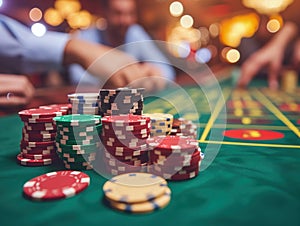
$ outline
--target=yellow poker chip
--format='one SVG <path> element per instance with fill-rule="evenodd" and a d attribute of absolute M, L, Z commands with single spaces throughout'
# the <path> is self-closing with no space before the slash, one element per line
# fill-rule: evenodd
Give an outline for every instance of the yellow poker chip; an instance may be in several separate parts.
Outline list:
<path fill-rule="evenodd" d="M 165 179 L 161 177 L 152 174 L 144 173 L 129 173 L 125 174 L 122 174 L 114 177 L 108 181 L 103 185 L 103 190 L 106 197 L 110 200 L 118 202 L 134 203 L 145 202 L 156 198 L 162 195 L 166 192 L 167 188 L 167 183 Z"/>
<path fill-rule="evenodd" d="M 165 193 L 162 195 L 149 201 L 137 203 L 130 203 L 132 204 L 122 202 L 118 202 L 110 200 L 107 200 L 110 206 L 118 210 L 127 212 L 132 213 L 146 213 L 154 211 L 158 209 L 162 209 L 168 205 L 171 199 L 171 191 L 167 186 Z"/>

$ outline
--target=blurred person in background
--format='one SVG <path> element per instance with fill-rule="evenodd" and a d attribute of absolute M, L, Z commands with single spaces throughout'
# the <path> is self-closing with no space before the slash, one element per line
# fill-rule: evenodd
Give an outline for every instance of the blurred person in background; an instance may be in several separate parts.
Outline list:
<path fill-rule="evenodd" d="M 150 36 L 140 25 L 137 24 L 137 6 L 135 0 L 103 0 L 99 2 L 103 8 L 104 16 L 108 25 L 105 30 L 100 30 L 96 28 L 92 28 L 78 32 L 76 37 L 93 42 L 109 46 L 113 48 L 119 47 L 138 61 L 143 63 L 140 64 L 141 73 L 147 74 L 149 78 L 158 76 L 159 77 L 163 77 L 169 80 L 174 80 L 175 74 L 175 70 L 170 65 L 168 60 L 152 40 Z M 101 81 L 85 72 L 83 68 L 78 65 L 72 65 L 69 71 L 70 75 L 70 79 L 73 84 L 83 83 L 92 84 L 99 84 Z M 151 89 L 150 84 L 144 83 L 145 88 Z"/>
<path fill-rule="evenodd" d="M 0 49 L 0 107 L 14 107 L 27 104 L 34 95 L 34 87 L 25 75 L 26 73 L 43 72 L 49 70 L 58 70 L 66 65 L 77 64 L 88 70 L 94 76 L 108 81 L 107 85 L 115 88 L 124 86 L 140 78 L 150 76 L 136 61 L 136 60 L 124 52 L 116 50 L 103 45 L 96 44 L 79 39 L 70 37 L 68 34 L 48 31 L 44 36 L 40 37 L 33 35 L 29 28 L 15 20 L 0 13 L 0 32 L 1 36 Z M 155 84 L 156 81 L 149 80 L 150 86 L 163 86 L 163 83 Z M 111 54 L 107 55 L 108 51 Z"/>
<path fill-rule="evenodd" d="M 299 69 L 300 61 L 300 49 L 299 28 L 296 20 L 286 20 L 281 28 L 276 34 L 272 34 L 266 30 L 268 18 L 266 16 L 262 16 L 259 29 L 254 37 L 243 39 L 239 49 L 241 53 L 241 74 L 237 84 L 241 88 L 245 88 L 251 81 L 254 77 L 260 74 L 267 76 L 269 89 L 276 90 L 279 88 L 279 79 L 283 65 L 289 65 L 295 69 Z"/>

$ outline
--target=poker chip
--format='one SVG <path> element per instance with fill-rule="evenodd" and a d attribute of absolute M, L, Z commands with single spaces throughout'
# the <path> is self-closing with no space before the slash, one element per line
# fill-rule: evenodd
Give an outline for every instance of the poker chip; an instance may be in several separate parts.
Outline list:
<path fill-rule="evenodd" d="M 101 122 L 101 116 L 93 115 L 87 115 L 74 114 L 70 115 L 66 115 L 58 117 L 53 118 L 53 119 L 56 124 L 56 125 L 67 126 L 72 126 L 70 127 L 79 126 L 90 126 L 98 124 L 102 123 Z"/>
<path fill-rule="evenodd" d="M 147 213 L 152 212 L 156 210 L 161 209 L 167 206 L 169 203 L 171 199 L 171 190 L 168 188 L 166 188 L 166 192 L 162 195 L 149 201 L 138 203 L 130 203 L 132 204 L 122 202 L 118 202 L 110 200 L 107 200 L 109 205 L 113 208 L 122 211 L 130 213 Z"/>
<path fill-rule="evenodd" d="M 168 135 L 171 132 L 173 119 L 173 115 L 169 114 L 159 113 L 152 113 L 150 114 L 144 114 L 144 116 L 149 117 L 151 120 L 151 137 L 164 135 Z"/>
<path fill-rule="evenodd" d="M 141 115 L 143 110 L 143 94 L 145 90 L 144 88 L 134 89 L 129 88 L 125 87 L 126 88 L 112 89 L 101 89 L 99 92 L 99 102 L 100 112 L 102 116 L 113 115 L 128 114 Z"/>
<path fill-rule="evenodd" d="M 81 172 L 77 171 L 59 171 L 55 172 L 51 172 L 46 174 L 41 175 L 30 180 L 24 184 L 23 189 L 23 193 L 29 198 L 33 200 L 42 201 L 61 199 L 68 198 L 73 196 L 83 191 L 89 186 L 90 180 L 89 176 Z"/>
<path fill-rule="evenodd" d="M 42 106 L 38 108 L 29 109 L 21 111 L 18 113 L 21 119 L 24 123 L 22 130 L 22 138 L 20 144 L 20 153 L 17 157 L 19 164 L 29 166 L 38 166 L 47 165 L 51 164 L 58 159 L 58 157 L 55 151 L 55 147 L 56 127 L 53 121 L 54 117 L 66 115 L 68 112 L 68 106 L 64 105 L 49 105 L 47 106 Z"/>
<path fill-rule="evenodd" d="M 98 104 L 99 94 L 97 93 L 75 93 L 73 94 L 69 94 L 68 97 L 69 102 L 72 106 L 72 114 L 86 114 L 95 115 L 99 114 L 99 109 Z"/>
<path fill-rule="evenodd" d="M 100 134 L 102 130 L 101 117 L 96 115 L 77 114 L 73 115 L 58 117 L 54 118 L 57 126 L 57 131 L 55 141 L 56 141 L 57 153 L 59 157 L 63 160 L 66 169 L 81 170 L 86 170 L 93 169 L 93 164 L 96 160 L 96 153 L 100 151 L 101 144 L 100 139 Z"/>
<path fill-rule="evenodd" d="M 197 125 L 192 122 L 192 121 L 184 119 L 185 118 L 177 118 L 173 120 L 172 127 L 170 134 L 171 135 L 179 136 L 183 136 L 196 139 L 198 138 L 197 132 L 198 128 Z"/>
<path fill-rule="evenodd" d="M 52 164 L 53 160 L 51 159 L 31 159 L 23 157 L 22 153 L 21 153 L 17 155 L 17 160 L 20 165 L 25 166 L 43 166 Z"/>
<path fill-rule="evenodd" d="M 103 190 L 106 197 L 111 200 L 119 202 L 133 203 L 140 202 L 144 202 L 150 200 L 163 194 L 166 192 L 167 182 L 163 178 L 156 176 L 152 174 L 142 173 L 130 173 L 126 174 L 119 175 L 114 177 L 108 181 L 103 185 Z"/>

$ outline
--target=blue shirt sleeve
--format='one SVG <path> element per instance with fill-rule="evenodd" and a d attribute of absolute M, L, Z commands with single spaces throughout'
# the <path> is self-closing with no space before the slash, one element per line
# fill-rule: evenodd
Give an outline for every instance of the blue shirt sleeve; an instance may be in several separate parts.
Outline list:
<path fill-rule="evenodd" d="M 48 31 L 43 37 L 37 37 L 33 35 L 29 28 L 14 20 L 6 16 L 0 15 L 0 32 L 1 36 L 0 47 L 0 71 L 3 73 L 25 73 L 38 72 L 61 68 L 63 60 L 64 49 L 69 38 L 69 35 L 65 33 L 54 32 Z"/>
<path fill-rule="evenodd" d="M 130 27 L 126 35 L 125 41 L 126 43 L 125 47 L 125 52 L 133 56 L 140 61 L 145 62 L 152 63 L 161 70 L 165 78 L 170 80 L 174 80 L 175 76 L 175 70 L 171 65 L 169 61 L 158 47 L 161 41 L 154 41 L 140 25 L 135 24 Z"/>

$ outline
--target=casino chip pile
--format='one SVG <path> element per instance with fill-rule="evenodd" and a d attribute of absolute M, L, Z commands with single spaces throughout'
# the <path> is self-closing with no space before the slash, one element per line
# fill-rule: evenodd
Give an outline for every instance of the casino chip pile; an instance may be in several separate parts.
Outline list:
<path fill-rule="evenodd" d="M 53 118 L 57 128 L 56 142 L 57 152 L 59 156 L 63 161 L 67 169 L 80 170 L 87 170 L 93 168 L 93 164 L 96 158 L 97 153 L 101 145 L 100 138 L 99 138 L 102 128 L 101 120 L 101 116 L 93 115 L 74 115 L 67 115 Z"/>
<path fill-rule="evenodd" d="M 24 123 L 22 130 L 22 138 L 20 144 L 21 153 L 17 155 L 17 159 L 19 163 L 24 166 L 37 166 L 50 165 L 57 159 L 57 155 L 55 151 L 55 144 L 56 128 L 53 122 L 53 117 L 58 116 L 64 115 L 68 113 L 68 105 L 52 105 L 48 106 L 44 106 L 41 108 L 37 108 L 25 110 L 21 111 L 18 113 L 21 119 Z"/>
<path fill-rule="evenodd" d="M 198 142 L 194 139 L 185 137 L 175 136 L 156 136 L 158 137 L 149 138 L 147 141 L 150 149 L 149 156 L 149 162 L 148 171 L 153 174 L 161 176 L 169 180 L 185 180 L 193 178 L 197 176 L 199 172 L 199 166 L 201 159 L 201 150 L 198 146 Z"/>
<path fill-rule="evenodd" d="M 139 115 L 131 115 L 122 115 L 104 116 L 102 119 L 102 123 L 103 127 L 102 131 L 101 136 L 102 143 L 105 148 L 103 155 L 103 160 L 106 167 L 106 172 L 112 175 L 116 175 L 127 172 L 137 172 L 141 171 L 146 170 L 146 166 L 148 161 L 148 155 L 147 140 L 150 134 L 150 119 L 151 118 Z"/>
<path fill-rule="evenodd" d="M 73 104 L 72 105 L 72 114 L 85 114 L 98 115 L 99 113 L 99 109 L 98 104 L 99 94 L 97 93 L 76 93 L 72 94 L 69 94 L 68 97 L 69 103 Z"/>
<path fill-rule="evenodd" d="M 171 127 L 172 127 L 170 134 L 170 135 L 177 136 L 184 136 L 192 138 L 197 139 L 197 125 L 192 122 L 192 121 L 184 119 L 185 118 L 177 118 L 179 119 L 174 119 Z"/>
<path fill-rule="evenodd" d="M 115 90 L 109 89 L 101 89 L 99 93 L 99 102 L 100 114 L 103 116 L 105 116 L 127 114 L 141 115 L 143 112 L 143 96 L 145 89 L 143 88 L 134 89 L 126 88 L 120 88 Z"/>
<path fill-rule="evenodd" d="M 114 177 L 105 183 L 103 186 L 104 195 L 108 205 L 117 210 L 132 213 L 146 213 L 151 212 L 155 210 L 163 208 L 168 205 L 171 199 L 171 191 L 167 184 L 166 180 L 158 176 L 152 174 L 144 173 L 129 173 L 127 174 L 122 174 Z"/>
<path fill-rule="evenodd" d="M 30 180 L 23 185 L 23 192 L 26 197 L 32 200 L 39 201 L 48 201 L 67 198 L 71 197 L 83 191 L 89 186 L 90 182 L 90 177 L 82 172 L 76 171 L 58 171 L 56 172 L 52 172 L 45 174 L 41 175 Z"/>
<path fill-rule="evenodd" d="M 151 120 L 151 130 L 150 135 L 151 137 L 165 135 L 169 135 L 171 131 L 172 127 L 173 119 L 173 115 L 169 114 L 159 113 L 152 113 L 150 114 L 144 114 L 144 116 L 146 116 L 150 118 Z"/>

